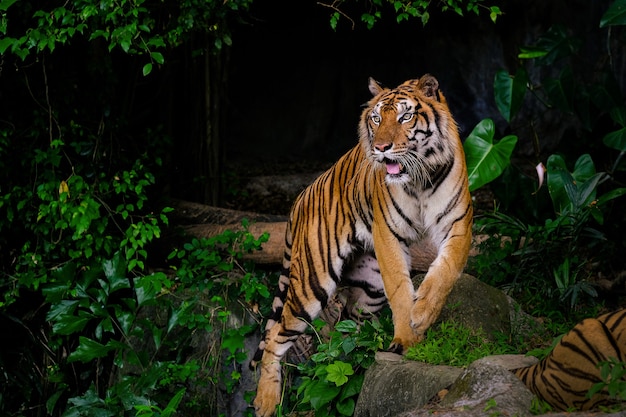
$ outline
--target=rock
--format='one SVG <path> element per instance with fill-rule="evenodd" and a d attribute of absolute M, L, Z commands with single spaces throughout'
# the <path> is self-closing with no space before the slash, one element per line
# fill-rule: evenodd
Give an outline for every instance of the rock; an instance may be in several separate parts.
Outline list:
<path fill-rule="evenodd" d="M 470 329 L 478 330 L 482 329 L 488 337 L 495 341 L 497 334 L 509 335 L 511 331 L 511 308 L 507 296 L 501 291 L 482 282 L 473 276 L 466 274 L 462 274 L 452 290 L 437 322 L 448 321 L 456 322 Z M 414 279 L 415 287 L 423 280 L 423 275 L 417 275 Z"/>
<path fill-rule="evenodd" d="M 533 395 L 519 379 L 506 368 L 498 364 L 491 357 L 486 360 L 480 359 L 472 363 L 451 388 L 448 394 L 441 402 L 441 407 L 456 409 L 470 409 L 482 412 L 489 410 L 489 414 L 496 413 L 503 415 L 516 415 L 521 416 L 530 415 L 530 408 Z"/>
<path fill-rule="evenodd" d="M 424 406 L 441 390 L 451 385 L 463 371 L 459 368 L 432 365 L 406 360 L 399 355 L 387 352 L 378 352 L 376 356 L 376 362 L 366 371 L 364 384 L 358 399 L 354 415 L 356 417 L 372 417 L 395 416 L 408 410 Z"/>
<path fill-rule="evenodd" d="M 437 404 L 432 404 L 399 414 L 398 417 L 424 417 L 432 415 L 451 417 L 482 417 L 487 415 L 506 416 L 531 416 L 530 409 L 533 394 L 512 373 L 497 363 L 527 363 L 526 357 L 514 358 L 515 355 L 507 355 L 502 358 L 492 357 L 475 361 L 455 380 L 446 396 Z"/>
<path fill-rule="evenodd" d="M 509 371 L 520 368 L 535 365 L 538 361 L 537 357 L 532 356 L 522 355 L 508 354 L 503 355 L 497 355 L 487 356 L 476 361 L 480 364 L 499 366 Z"/>

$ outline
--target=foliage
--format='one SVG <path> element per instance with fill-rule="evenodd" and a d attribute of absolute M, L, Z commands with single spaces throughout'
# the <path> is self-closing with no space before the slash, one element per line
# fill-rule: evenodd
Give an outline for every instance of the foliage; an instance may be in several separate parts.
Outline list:
<path fill-rule="evenodd" d="M 390 344 L 392 331 L 390 312 L 387 308 L 378 320 L 364 321 L 359 327 L 352 319 L 338 322 L 323 341 L 318 333 L 327 324 L 318 319 L 313 323 L 318 340 L 317 352 L 310 357 L 308 361 L 297 365 L 297 384 L 293 384 L 290 399 L 294 410 L 315 410 L 316 416 L 329 416 L 352 415 L 362 386 L 365 371 L 374 361 L 374 354 Z M 285 410 L 286 404 L 282 404 L 280 410 Z"/>
<path fill-rule="evenodd" d="M 264 238 L 254 240 L 245 229 L 240 232 L 228 232 L 214 240 L 220 243 L 204 242 L 201 258 L 218 259 L 209 267 L 201 261 L 202 269 L 196 267 L 193 256 L 200 256 L 199 251 L 188 257 L 184 250 L 174 252 L 184 261 L 179 269 L 185 279 L 171 279 L 162 272 L 129 277 L 127 260 L 119 251 L 110 259 L 86 269 L 80 268 L 78 260 L 71 261 L 50 271 L 50 278 L 39 286 L 47 308 L 46 320 L 52 325 L 45 347 L 55 366 L 48 368 L 40 383 L 48 388 L 42 392 L 46 415 L 94 415 L 128 415 L 134 409 L 138 415 L 172 415 L 181 403 L 189 383 L 203 378 L 215 386 L 225 386 L 230 393 L 240 377 L 239 372 L 222 369 L 220 362 L 221 353 L 211 357 L 206 366 L 212 368 L 207 372 L 193 359 L 187 358 L 183 353 L 193 332 L 201 329 L 209 334 L 217 332 L 221 335 L 218 352 L 223 351 L 226 362 L 241 365 L 246 358 L 242 339 L 255 327 L 243 324 L 234 329 L 223 330 L 236 303 L 228 297 L 245 298 L 251 302 L 268 296 L 267 288 L 255 281 L 254 289 L 245 286 L 245 278 L 253 276 L 251 271 L 242 271 L 238 276 L 229 270 L 230 279 L 225 279 L 224 268 L 232 258 L 240 258 L 242 244 L 249 250 L 259 249 Z M 7 378 L 21 378 L 17 372 L 4 372 Z M 216 284 L 209 289 L 205 285 L 212 277 Z M 198 289 L 206 290 L 206 295 L 202 296 Z"/>
<path fill-rule="evenodd" d="M 427 330 L 425 338 L 420 344 L 409 348 L 406 354 L 406 358 L 435 365 L 446 365 L 464 367 L 476 360 L 486 356 L 500 354 L 511 353 L 511 347 L 503 343 L 497 343 L 489 341 L 485 333 L 481 331 L 475 331 L 455 322 L 442 322 L 437 326 L 433 326 Z"/>
<path fill-rule="evenodd" d="M 602 381 L 593 385 L 587 394 L 588 398 L 604 390 L 608 391 L 609 398 L 616 400 L 622 401 L 626 400 L 626 363 L 622 362 L 615 358 L 611 358 L 607 361 L 603 361 L 598 364 Z"/>
<path fill-rule="evenodd" d="M 58 45 L 65 45 L 79 38 L 91 42 L 102 40 L 110 51 L 118 48 L 127 54 L 146 56 L 147 63 L 143 66 L 143 74 L 147 75 L 152 71 L 153 65 L 163 65 L 168 48 L 176 47 L 196 34 L 210 34 L 217 50 L 224 44 L 231 45 L 231 39 L 227 21 L 232 14 L 248 8 L 252 0 L 210 1 L 188 0 L 178 2 L 132 1 L 128 0 L 114 1 L 85 1 L 77 0 L 66 2 L 59 6 L 49 5 L 40 9 L 35 5 L 13 0 L 0 0 L 0 55 L 8 51 L 24 60 L 30 55 L 47 51 L 54 52 Z"/>
<path fill-rule="evenodd" d="M 360 19 L 370 30 L 382 17 L 383 11 L 388 8 L 393 8 L 397 23 L 414 18 L 420 19 L 422 24 L 427 25 L 434 7 L 444 12 L 451 11 L 460 16 L 467 12 L 479 15 L 481 11 L 488 12 L 491 20 L 495 23 L 498 16 L 502 14 L 500 7 L 493 5 L 489 6 L 484 4 L 485 0 L 448 0 L 437 2 L 435 7 L 430 0 L 373 0 L 371 3 L 371 9 L 361 15 Z M 354 21 L 348 14 L 343 11 L 345 5 L 350 2 L 346 0 L 334 0 L 332 4 L 320 3 L 322 5 L 328 7 L 333 11 L 330 18 L 330 25 L 335 30 L 342 16 L 348 19 L 354 28 Z"/>
<path fill-rule="evenodd" d="M 517 141 L 517 136 L 509 135 L 494 143 L 495 126 L 491 119 L 484 119 L 477 125 L 463 143 L 469 179 L 469 190 L 473 191 L 490 182 L 500 176 L 509 163 L 511 155 Z"/>
<path fill-rule="evenodd" d="M 568 152 L 548 155 L 545 165 L 540 162 L 537 166 L 540 188 L 543 181 L 543 171 L 547 171 L 547 191 L 535 188 L 532 196 L 520 197 L 519 192 L 509 192 L 510 200 L 498 190 L 512 188 L 514 176 L 505 170 L 507 185 L 493 187 L 504 206 L 485 218 L 477 220 L 478 231 L 490 236 L 481 245 L 481 256 L 471 261 L 470 268 L 489 283 L 506 286 L 523 301 L 545 313 L 555 309 L 556 304 L 572 312 L 582 302 L 597 297 L 597 291 L 590 281 L 593 270 L 600 260 L 609 258 L 623 242 L 609 239 L 621 219 L 614 208 L 616 199 L 626 194 L 626 188 L 622 186 L 623 156 L 626 151 L 626 113 L 608 67 L 602 76 L 589 83 L 582 82 L 584 69 L 579 69 L 577 55 L 582 41 L 563 27 L 555 25 L 532 46 L 522 48 L 519 57 L 538 68 L 549 67 L 552 75 L 537 81 L 532 79 L 524 66 L 520 66 L 513 76 L 502 70 L 496 74 L 494 85 L 496 104 L 503 118 L 514 127 L 521 124 L 532 127 L 534 121 L 518 121 L 518 115 L 529 92 L 539 105 L 545 106 L 547 110 L 576 118 L 585 136 L 568 140 Z M 541 210 L 538 206 L 531 207 L 532 201 L 539 203 L 544 196 L 548 196 L 552 211 Z M 538 161 L 541 137 L 533 131 L 532 142 Z M 621 22 L 614 6 L 607 13 L 614 24 Z M 602 159 L 602 165 L 611 168 L 601 172 L 596 171 L 595 158 Z M 576 145 L 583 142 L 587 152 L 576 154 Z M 543 74 L 535 69 L 534 74 Z"/>

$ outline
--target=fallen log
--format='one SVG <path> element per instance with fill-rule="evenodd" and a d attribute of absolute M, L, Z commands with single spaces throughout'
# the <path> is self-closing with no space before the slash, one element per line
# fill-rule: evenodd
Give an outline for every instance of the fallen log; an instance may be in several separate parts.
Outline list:
<path fill-rule="evenodd" d="M 244 255 L 244 259 L 253 261 L 258 264 L 267 265 L 281 265 L 284 247 L 284 238 L 286 226 L 286 216 L 271 215 L 213 207 L 191 202 L 176 200 L 172 205 L 174 211 L 170 217 L 171 222 L 179 225 L 185 235 L 197 238 L 206 238 L 219 235 L 227 230 L 238 231 L 245 229 L 241 222 L 246 218 L 248 222 L 248 231 L 256 238 L 266 232 L 270 233 L 268 242 L 264 243 L 261 250 Z M 430 245 L 416 244 L 411 247 L 412 263 L 412 269 L 416 271 L 426 271 L 436 255 L 436 249 Z M 477 236 L 469 256 L 477 255 L 476 243 L 481 237 Z"/>

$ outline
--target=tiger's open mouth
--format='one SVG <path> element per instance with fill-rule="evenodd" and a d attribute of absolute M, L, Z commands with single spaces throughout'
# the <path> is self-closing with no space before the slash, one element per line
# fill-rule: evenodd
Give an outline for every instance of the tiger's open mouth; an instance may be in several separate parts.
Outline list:
<path fill-rule="evenodd" d="M 406 173 L 406 171 L 403 165 L 396 161 L 391 160 L 385 157 L 384 161 L 386 168 L 387 174 L 390 175 L 401 175 L 405 173 Z"/>

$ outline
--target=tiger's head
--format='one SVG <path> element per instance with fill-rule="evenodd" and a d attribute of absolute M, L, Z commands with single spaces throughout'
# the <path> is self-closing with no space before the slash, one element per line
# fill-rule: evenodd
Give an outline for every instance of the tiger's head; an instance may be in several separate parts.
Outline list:
<path fill-rule="evenodd" d="M 360 140 L 368 157 L 377 169 L 386 169 L 386 183 L 404 183 L 415 181 L 424 184 L 430 182 L 430 177 L 443 165 L 449 164 L 458 153 L 460 145 L 456 124 L 449 111 L 445 98 L 439 90 L 439 83 L 432 75 L 425 75 L 420 78 L 406 81 L 394 89 L 385 88 L 372 78 L 369 79 L 369 90 L 374 96 L 368 103 L 362 114 L 359 127 Z"/>

